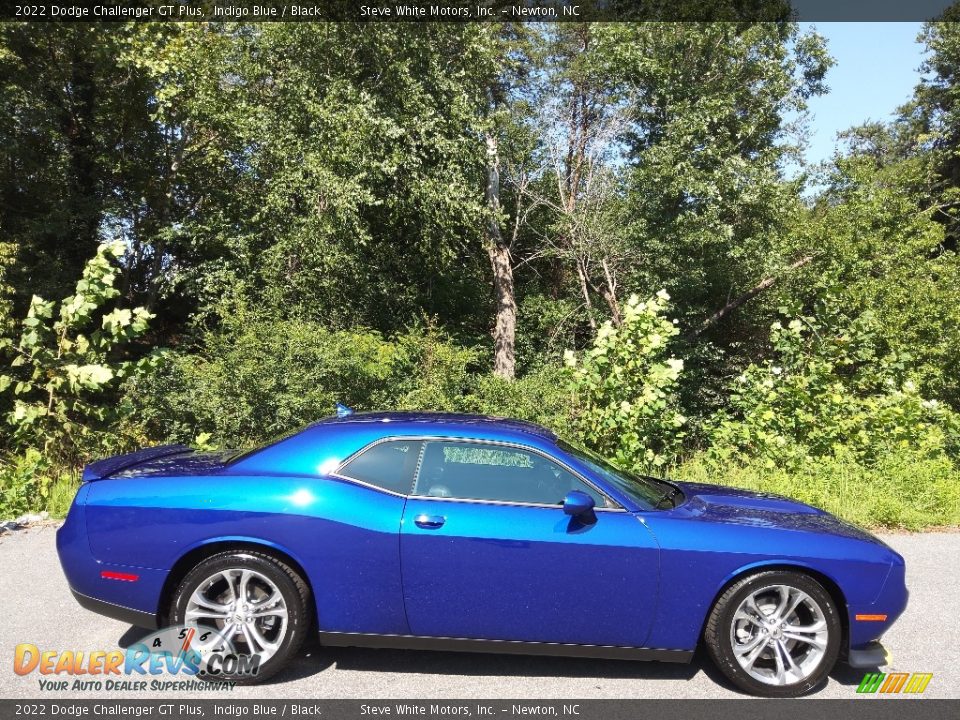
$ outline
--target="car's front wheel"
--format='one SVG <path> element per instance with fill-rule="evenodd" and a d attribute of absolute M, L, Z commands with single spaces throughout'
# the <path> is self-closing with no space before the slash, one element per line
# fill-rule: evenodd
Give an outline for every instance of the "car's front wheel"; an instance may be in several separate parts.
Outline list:
<path fill-rule="evenodd" d="M 711 658 L 724 675 L 739 688 L 752 694 L 770 697 L 794 697 L 804 694 L 823 682 L 836 663 L 840 651 L 842 627 L 836 606 L 829 593 L 814 579 L 801 573 L 785 571 L 767 571 L 737 581 L 722 594 L 712 609 L 704 634 L 706 645 Z"/>
<path fill-rule="evenodd" d="M 237 550 L 218 553 L 202 561 L 187 574 L 174 594 L 170 615 L 175 624 L 185 626 L 190 633 L 190 647 L 203 657 L 203 675 L 209 679 L 250 683 L 264 680 L 279 671 L 301 648 L 310 624 L 310 615 L 308 611 L 309 588 L 297 572 L 276 558 L 256 551 Z"/>

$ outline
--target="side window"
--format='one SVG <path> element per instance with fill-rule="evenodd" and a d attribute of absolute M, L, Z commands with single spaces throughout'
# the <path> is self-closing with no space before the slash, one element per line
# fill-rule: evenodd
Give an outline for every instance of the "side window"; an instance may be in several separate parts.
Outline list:
<path fill-rule="evenodd" d="M 601 495 L 561 466 L 537 453 L 521 449 L 480 443 L 427 440 L 414 493 L 419 496 L 484 500 L 551 505 L 559 505 L 570 490 L 580 490 L 591 495 L 599 508 L 607 504 Z"/>
<path fill-rule="evenodd" d="M 398 440 L 379 443 L 367 449 L 351 460 L 336 473 L 339 475 L 382 488 L 392 492 L 405 495 L 410 492 L 423 442 Z"/>

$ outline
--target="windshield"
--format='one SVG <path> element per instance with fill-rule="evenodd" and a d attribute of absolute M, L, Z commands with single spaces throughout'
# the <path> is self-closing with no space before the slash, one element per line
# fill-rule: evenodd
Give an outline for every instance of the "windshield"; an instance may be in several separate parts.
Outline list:
<path fill-rule="evenodd" d="M 663 480 L 638 475 L 619 469 L 601 457 L 587 450 L 575 446 L 561 439 L 558 444 L 562 450 L 573 456 L 611 485 L 626 494 L 644 509 L 655 509 L 674 492 L 679 496 L 679 488 Z M 674 502 L 669 506 L 675 506 Z"/>

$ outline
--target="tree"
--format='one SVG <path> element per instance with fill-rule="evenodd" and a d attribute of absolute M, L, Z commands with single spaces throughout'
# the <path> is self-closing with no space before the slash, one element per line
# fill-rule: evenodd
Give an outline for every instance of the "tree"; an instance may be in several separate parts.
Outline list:
<path fill-rule="evenodd" d="M 606 46 L 597 40 L 594 26 L 583 24 L 562 24 L 551 30 L 547 37 L 548 71 L 541 103 L 541 126 L 545 128 L 546 194 L 539 201 L 554 212 L 553 222 L 544 237 L 548 255 L 558 263 L 552 274 L 558 287 L 564 284 L 563 273 L 573 268 L 591 327 L 596 329 L 591 294 L 599 294 L 606 303 L 608 312 L 615 326 L 621 322 L 616 277 L 618 266 L 627 253 L 621 231 L 624 221 L 620 174 L 616 168 L 620 160 L 618 144 L 627 126 L 623 103 L 603 65 L 602 56 Z"/>
<path fill-rule="evenodd" d="M 920 69 L 925 75 L 916 89 L 912 101 L 906 104 L 901 112 L 900 125 L 908 128 L 909 137 L 924 148 L 920 154 L 926 157 L 935 178 L 931 188 L 931 204 L 936 207 L 936 219 L 946 227 L 946 248 L 956 251 L 960 226 L 957 221 L 960 217 L 960 29 L 956 26 L 960 17 L 960 5 L 955 4 L 946 10 L 938 21 L 926 23 L 918 39 L 926 44 L 929 55 Z"/>
<path fill-rule="evenodd" d="M 641 24 L 621 30 L 605 56 L 611 73 L 616 72 L 628 101 L 632 124 L 626 139 L 630 170 L 628 203 L 633 221 L 628 231 L 635 254 L 644 260 L 634 267 L 629 280 L 637 287 L 668 286 L 682 316 L 693 326 L 722 307 L 732 295 L 738 295 L 797 259 L 788 237 L 801 211 L 797 185 L 782 180 L 782 166 L 792 151 L 788 113 L 802 113 L 810 96 L 824 91 L 823 76 L 830 63 L 821 39 L 814 34 L 800 35 L 797 26 L 789 23 L 742 25 L 718 23 L 714 24 Z M 729 332 L 711 337 L 726 346 L 739 333 Z"/>
<path fill-rule="evenodd" d="M 65 24 L 52 33 L 48 26 L 13 22 L 0 27 L 0 233 L 19 247 L 17 264 L 9 275 L 16 289 L 15 300 L 18 311 L 24 311 L 33 292 L 57 296 L 68 293 L 99 244 L 102 219 L 114 207 L 117 176 L 123 156 L 139 157 L 138 140 L 145 128 L 148 89 L 136 74 L 130 74 L 116 61 L 130 32 L 130 25 L 106 27 L 93 24 Z"/>
<path fill-rule="evenodd" d="M 517 24 L 495 24 L 484 27 L 487 60 L 484 80 L 485 111 L 482 120 L 482 137 L 486 154 L 485 211 L 484 242 L 491 265 L 495 304 L 493 334 L 494 346 L 493 374 L 507 380 L 513 380 L 516 373 L 517 300 L 514 282 L 514 261 L 512 251 L 524 214 L 522 193 L 514 193 L 513 218 L 508 217 L 503 201 L 501 177 L 503 160 L 503 140 L 511 144 L 506 148 L 514 167 L 523 167 L 529 159 L 521 155 L 526 146 L 522 141 L 517 148 L 511 142 L 523 137 L 522 125 L 529 120 L 527 84 L 536 71 L 534 67 L 538 35 Z M 513 226 L 513 232 L 508 237 L 503 230 L 504 221 Z M 517 177 L 512 177 L 516 189 L 526 183 Z"/>
<path fill-rule="evenodd" d="M 900 141 L 875 127 L 852 130 L 852 151 L 836 158 L 824 179 L 828 185 L 794 235 L 797 245 L 818 248 L 811 264 L 785 278 L 778 297 L 782 305 L 812 311 L 824 298 L 832 297 L 851 313 L 868 313 L 877 320 L 876 335 L 886 351 L 907 359 L 912 376 L 924 394 L 956 404 L 960 398 L 960 386 L 957 381 L 960 359 L 955 339 L 960 331 L 960 257 L 946 247 L 946 226 L 937 220 L 939 209 L 930 203 L 927 158 L 914 154 L 900 157 L 898 153 L 876 153 L 876 149 L 889 149 Z"/>

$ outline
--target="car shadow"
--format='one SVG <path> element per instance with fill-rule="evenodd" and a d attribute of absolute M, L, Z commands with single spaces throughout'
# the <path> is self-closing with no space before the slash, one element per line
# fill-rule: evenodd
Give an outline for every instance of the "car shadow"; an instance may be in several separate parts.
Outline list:
<path fill-rule="evenodd" d="M 347 671 L 427 674 L 457 676 L 595 678 L 600 679 L 690 680 L 701 672 L 713 683 L 743 698 L 753 697 L 734 686 L 715 666 L 701 645 L 689 664 L 522 655 L 336 647 L 324 647 L 312 640 L 290 666 L 265 683 L 281 685 L 333 667 Z M 845 686 L 857 686 L 867 670 L 851 668 L 841 661 L 830 675 L 831 679 Z M 826 684 L 822 684 L 804 697 L 815 697 L 824 691 Z"/>
<path fill-rule="evenodd" d="M 280 685 L 305 678 L 333 667 L 342 670 L 362 672 L 428 674 L 454 676 L 540 677 L 665 680 L 689 680 L 702 672 L 711 682 L 743 697 L 749 697 L 730 683 L 714 665 L 701 645 L 688 664 L 526 655 L 339 647 L 323 647 L 316 638 L 310 638 L 295 659 L 275 676 L 263 682 L 261 686 Z M 831 679 L 845 686 L 858 686 L 868 669 L 853 669 L 841 661 L 830 675 Z M 130 626 L 117 643 L 122 648 L 126 648 L 150 635 L 153 631 Z M 826 687 L 822 685 L 807 696 L 814 697 Z"/>
<path fill-rule="evenodd" d="M 118 640 L 118 647 L 126 649 L 139 642 L 158 631 L 143 628 L 135 626 L 130 626 Z"/>
<path fill-rule="evenodd" d="M 333 667 L 342 670 L 362 672 L 428 674 L 451 676 L 549 677 L 615 679 L 645 679 L 688 680 L 704 671 L 710 678 L 727 686 L 725 679 L 698 652 L 690 664 L 649 662 L 503 654 L 336 647 L 324 647 L 312 640 L 298 658 L 286 669 L 267 682 L 281 684 Z"/>
<path fill-rule="evenodd" d="M 842 685 L 849 686 L 859 686 L 866 673 L 882 672 L 879 667 L 867 668 L 853 668 L 845 663 L 840 661 L 830 675 L 831 679 Z"/>

